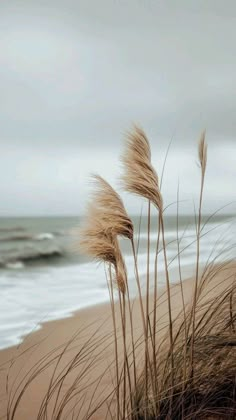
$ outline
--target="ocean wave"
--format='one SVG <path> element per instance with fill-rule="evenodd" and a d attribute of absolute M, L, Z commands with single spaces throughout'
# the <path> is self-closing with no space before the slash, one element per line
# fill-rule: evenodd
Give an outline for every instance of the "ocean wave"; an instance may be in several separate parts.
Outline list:
<path fill-rule="evenodd" d="M 20 226 L 15 226 L 17 227 L 0 227 L 0 232 L 14 232 L 21 231 L 25 231 L 25 228 Z"/>
<path fill-rule="evenodd" d="M 18 234 L 14 235 L 6 236 L 1 237 L 1 242 L 23 241 L 38 241 L 51 240 L 55 237 L 53 233 L 43 232 L 35 235 L 29 234 Z"/>
<path fill-rule="evenodd" d="M 16 261 L 14 262 L 9 262 L 5 264 L 5 267 L 9 269 L 14 269 L 16 270 L 24 268 L 25 265 L 24 264 L 22 261 Z"/>
<path fill-rule="evenodd" d="M 52 247 L 48 249 L 36 249 L 32 248 L 28 249 L 24 249 L 19 252 L 12 253 L 10 252 L 6 255 L 0 257 L 0 268 L 9 268 L 14 269 L 23 268 L 24 263 L 31 262 L 40 262 L 40 260 L 46 260 L 57 257 L 62 257 L 64 254 L 63 250 L 57 247 Z"/>
<path fill-rule="evenodd" d="M 32 240 L 32 235 L 26 234 L 22 234 L 24 235 L 14 235 L 1 237 L 1 242 L 5 242 L 18 241 L 23 241 Z"/>
<path fill-rule="evenodd" d="M 35 236 L 33 236 L 33 239 L 41 241 L 42 240 L 49 240 L 54 239 L 54 234 L 50 233 L 46 233 L 48 232 L 44 233 L 41 233 Z"/>

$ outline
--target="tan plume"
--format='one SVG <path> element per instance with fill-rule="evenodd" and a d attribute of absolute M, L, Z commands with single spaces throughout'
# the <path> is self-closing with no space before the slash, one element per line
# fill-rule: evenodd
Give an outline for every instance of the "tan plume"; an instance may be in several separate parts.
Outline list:
<path fill-rule="evenodd" d="M 117 239 L 111 235 L 107 233 L 107 229 L 104 223 L 99 220 L 95 215 L 94 208 L 92 213 L 92 215 L 89 208 L 87 216 L 84 226 L 79 230 L 79 242 L 78 247 L 80 252 L 85 255 L 92 257 L 95 261 L 99 262 L 103 262 L 111 265 L 114 271 L 114 282 L 117 286 L 121 293 L 125 293 L 126 289 L 126 283 L 127 279 L 126 268 L 125 263 L 120 250 L 119 244 Z"/>
<path fill-rule="evenodd" d="M 115 283 L 117 287 L 121 292 L 123 295 L 126 291 L 127 277 L 127 271 L 124 259 L 121 253 L 120 248 L 118 242 L 116 238 L 113 238 L 113 242 L 116 252 L 116 263 L 117 264 L 113 265 L 115 270 Z"/>
<path fill-rule="evenodd" d="M 90 209 L 92 217 L 93 213 L 101 222 L 106 230 L 106 233 L 114 236 L 119 235 L 126 237 L 130 239 L 133 237 L 133 224 L 126 211 L 124 205 L 120 196 L 107 181 L 100 176 L 97 175 L 93 176 L 95 185 L 95 189 L 93 194 L 94 204 Z"/>
<path fill-rule="evenodd" d="M 127 276 L 125 263 L 121 253 L 117 237 L 119 235 L 132 239 L 133 233 L 133 224 L 127 213 L 120 197 L 107 181 L 99 176 L 94 176 L 95 188 L 93 195 L 93 199 L 89 204 L 87 210 L 87 216 L 84 225 L 79 232 L 80 241 L 79 242 L 79 250 L 99 262 L 103 262 L 109 264 L 113 267 L 114 273 L 113 279 L 121 293 L 125 293 L 126 289 Z"/>
<path fill-rule="evenodd" d="M 160 211 L 163 205 L 161 192 L 160 191 L 158 177 L 156 172 L 151 162 L 151 152 L 149 142 L 143 130 L 139 127 L 135 126 L 133 131 L 128 134 L 127 141 L 127 147 L 121 159 L 125 168 L 125 172 L 122 178 L 124 187 L 127 191 L 146 198 L 152 202 Z"/>
<path fill-rule="evenodd" d="M 198 151 L 199 160 L 201 168 L 203 175 L 205 175 L 206 166 L 207 162 L 207 144 L 205 138 L 205 131 L 202 132 L 199 142 Z"/>
<path fill-rule="evenodd" d="M 91 219 L 91 215 L 89 211 L 84 225 L 79 231 L 79 240 L 78 247 L 81 254 L 87 255 L 91 257 L 95 260 L 99 262 L 104 261 L 102 262 L 109 263 L 113 265 L 117 262 L 116 261 L 115 248 L 110 237 L 105 234 L 105 230 L 103 224 L 93 217 Z"/>

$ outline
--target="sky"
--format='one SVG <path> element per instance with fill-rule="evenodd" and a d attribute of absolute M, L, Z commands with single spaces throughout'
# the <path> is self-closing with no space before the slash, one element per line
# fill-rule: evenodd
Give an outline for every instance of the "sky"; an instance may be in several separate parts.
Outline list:
<path fill-rule="evenodd" d="M 119 175 L 121 171 L 120 156 L 124 148 L 125 136 L 134 123 L 141 125 L 150 140 L 153 163 L 158 173 L 161 173 L 166 151 L 171 141 L 163 183 L 163 194 L 166 205 L 176 200 L 176 190 L 179 182 L 183 211 L 190 212 L 197 201 L 200 177 L 197 161 L 197 143 L 201 133 L 205 128 L 209 155 L 205 191 L 204 212 L 211 212 L 226 204 L 233 202 L 225 211 L 236 212 L 236 139 L 236 57 L 235 50 L 236 28 L 236 1 L 196 0 L 43 0 L 39 2 L 27 0 L 2 1 L 0 3 L 0 152 L 0 216 L 57 215 L 78 215 L 84 212 L 91 188 L 90 173 L 100 173 L 120 191 Z M 140 213 L 140 201 L 121 192 L 130 213 Z"/>

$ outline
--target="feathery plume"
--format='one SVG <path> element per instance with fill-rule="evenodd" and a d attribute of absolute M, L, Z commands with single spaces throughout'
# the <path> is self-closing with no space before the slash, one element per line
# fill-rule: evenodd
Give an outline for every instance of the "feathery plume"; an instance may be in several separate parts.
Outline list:
<path fill-rule="evenodd" d="M 135 126 L 133 131 L 128 134 L 127 141 L 127 147 L 121 159 L 125 168 L 125 172 L 122 178 L 125 189 L 130 192 L 148 199 L 161 211 L 163 205 L 162 200 L 157 173 L 153 167 L 151 161 L 151 152 L 149 142 L 143 130 L 139 127 Z"/>
<path fill-rule="evenodd" d="M 93 194 L 93 200 L 88 204 L 87 215 L 85 225 L 79 232 L 80 237 L 79 248 L 81 252 L 90 256 L 97 261 L 107 263 L 113 267 L 114 273 L 114 281 L 121 293 L 124 294 L 126 290 L 127 275 L 125 263 L 121 253 L 117 237 L 120 235 L 132 239 L 133 235 L 133 224 L 126 211 L 123 203 L 119 195 L 111 186 L 108 182 L 104 180 L 101 176 L 95 175 L 93 178 L 95 184 L 95 188 Z"/>
<path fill-rule="evenodd" d="M 114 236 L 120 235 L 129 239 L 133 238 L 133 224 L 126 211 L 122 200 L 119 195 L 108 182 L 104 180 L 101 176 L 95 175 L 93 177 L 95 184 L 95 190 L 93 194 L 94 202 L 96 204 L 92 205 L 90 209 L 92 218 L 94 214 L 102 222 L 107 234 Z"/>
<path fill-rule="evenodd" d="M 79 240 L 78 247 L 80 252 L 85 255 L 92 257 L 95 261 L 109 263 L 114 265 L 116 261 L 115 253 L 115 249 L 111 239 L 108 235 L 106 235 L 104 227 L 102 223 L 94 217 L 92 219 L 89 211 L 87 217 L 85 224 L 79 231 Z"/>
<path fill-rule="evenodd" d="M 127 286 L 126 288 L 127 280 L 127 271 L 125 263 L 122 255 L 120 249 L 117 239 L 113 239 L 114 247 L 115 247 L 116 263 L 114 267 L 115 271 L 115 283 L 122 294 L 126 293 Z"/>
<path fill-rule="evenodd" d="M 111 235 L 107 233 L 107 230 L 105 224 L 99 220 L 99 212 L 96 218 L 95 212 L 93 207 L 92 218 L 91 215 L 90 209 L 88 209 L 88 213 L 85 225 L 80 229 L 80 233 L 79 248 L 80 252 L 91 257 L 98 262 L 103 262 L 109 264 L 113 267 L 114 273 L 113 280 L 123 295 L 126 291 L 127 273 L 125 263 L 120 250 L 119 244 L 117 239 Z"/>
<path fill-rule="evenodd" d="M 207 145 L 205 139 L 205 131 L 202 132 L 199 142 L 198 151 L 199 160 L 203 175 L 204 177 L 206 168 L 207 160 Z"/>

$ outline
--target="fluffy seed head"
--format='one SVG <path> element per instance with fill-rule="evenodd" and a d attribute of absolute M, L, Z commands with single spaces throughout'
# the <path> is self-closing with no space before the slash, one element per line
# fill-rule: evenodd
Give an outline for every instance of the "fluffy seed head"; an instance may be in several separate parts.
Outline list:
<path fill-rule="evenodd" d="M 205 131 L 202 132 L 199 142 L 198 151 L 199 160 L 203 176 L 205 175 L 207 160 L 207 144 L 205 138 Z"/>
<path fill-rule="evenodd" d="M 115 270 L 115 283 L 122 294 L 126 293 L 127 285 L 126 287 L 127 281 L 127 271 L 125 263 L 122 255 L 120 249 L 118 242 L 116 238 L 113 239 L 114 246 L 116 250 L 116 265 L 114 266 Z"/>
<path fill-rule="evenodd" d="M 95 217 L 100 220 L 104 227 L 106 233 L 114 236 L 119 235 L 126 237 L 130 239 L 133 237 L 133 224 L 126 211 L 122 200 L 119 195 L 112 187 L 108 182 L 104 180 L 101 176 L 95 175 L 93 178 L 95 185 L 93 196 L 94 205 L 91 205 L 90 210 L 91 217 Z"/>
<path fill-rule="evenodd" d="M 118 234 L 127 237 L 131 239 L 133 235 L 133 225 L 131 220 L 127 214 L 121 199 L 114 189 L 100 176 L 94 176 L 95 188 L 93 195 L 93 199 L 89 204 L 87 208 L 87 212 L 83 227 L 79 231 L 79 240 L 78 249 L 84 254 L 88 255 L 98 262 L 102 262 L 112 265 L 114 276 L 114 282 L 122 294 L 126 292 L 127 275 L 125 263 L 121 253 L 117 238 Z"/>
<path fill-rule="evenodd" d="M 135 125 L 133 132 L 128 133 L 126 150 L 121 158 L 125 170 L 122 179 L 124 187 L 127 191 L 143 197 L 149 200 L 160 210 L 161 210 L 163 206 L 162 197 L 159 186 L 158 177 L 156 172 L 151 163 L 151 152 L 149 142 L 143 130 Z"/>
<path fill-rule="evenodd" d="M 91 257 L 95 260 L 99 262 L 104 261 L 102 262 L 109 263 L 115 266 L 116 262 L 116 251 L 111 239 L 108 235 L 106 235 L 104 227 L 100 221 L 95 218 L 91 218 L 89 213 L 83 227 L 79 231 L 79 241 L 78 246 L 79 250 L 82 254 L 87 255 Z"/>
<path fill-rule="evenodd" d="M 125 263 L 121 253 L 118 241 L 114 236 L 107 232 L 106 228 L 100 220 L 95 217 L 90 218 L 92 217 L 89 211 L 84 227 L 79 230 L 79 248 L 80 252 L 91 257 L 98 262 L 103 262 L 109 264 L 113 267 L 114 273 L 114 283 L 122 294 L 126 292 L 127 273 Z M 94 212 L 92 216 L 95 216 Z"/>

